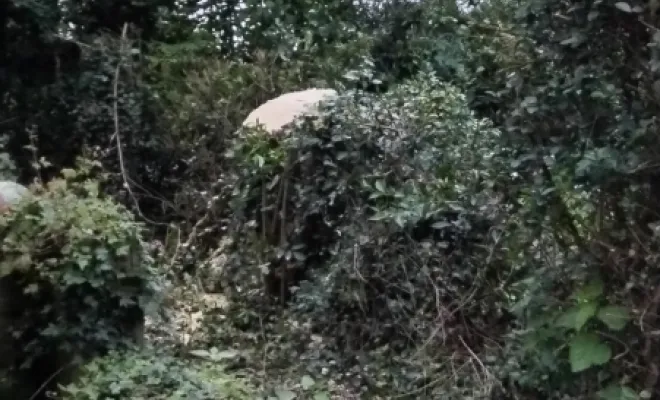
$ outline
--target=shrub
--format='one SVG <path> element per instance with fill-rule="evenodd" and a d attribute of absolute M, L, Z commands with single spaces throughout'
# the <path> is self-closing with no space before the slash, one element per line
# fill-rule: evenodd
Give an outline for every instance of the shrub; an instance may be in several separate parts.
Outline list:
<path fill-rule="evenodd" d="M 137 353 L 124 351 L 119 353 L 114 351 L 103 357 L 95 360 L 84 366 L 76 382 L 62 388 L 60 395 L 62 400 L 131 399 L 135 400 L 150 399 L 165 399 L 169 400 L 186 399 L 213 400 L 229 399 L 234 400 L 255 398 L 253 389 L 246 378 L 228 373 L 218 363 L 197 360 L 193 363 L 165 354 L 160 354 L 150 351 L 144 351 Z"/>
<path fill-rule="evenodd" d="M 157 289 L 153 263 L 143 248 L 142 228 L 127 210 L 108 199 L 100 196 L 97 182 L 76 171 L 64 169 L 62 178 L 51 181 L 47 186 L 35 188 L 36 194 L 18 204 L 12 212 L 0 217 L 0 271 L 2 319 L 6 343 L 12 350 L 11 367 L 27 373 L 31 380 L 44 380 L 53 372 L 79 357 L 84 358 L 120 343 L 127 337 L 139 341 L 142 335 L 144 312 L 154 299 Z"/>
<path fill-rule="evenodd" d="M 380 96 L 356 92 L 343 95 L 321 120 L 305 119 L 292 129 L 288 137 L 277 143 L 252 131 L 237 144 L 233 153 L 235 179 L 234 190 L 235 221 L 232 229 L 235 245 L 225 279 L 236 289 L 234 299 L 240 302 L 252 297 L 265 279 L 267 294 L 286 295 L 272 287 L 301 286 L 295 297 L 294 307 L 311 325 L 311 330 L 335 338 L 338 347 L 370 349 L 386 345 L 401 352 L 419 343 L 447 343 L 460 335 L 477 347 L 483 343 L 478 332 L 493 332 L 504 313 L 505 300 L 492 283 L 496 278 L 502 254 L 496 243 L 504 223 L 496 185 L 504 168 L 496 154 L 499 132 L 473 116 L 461 91 L 426 72 Z"/>
<path fill-rule="evenodd" d="M 184 45 L 164 45 L 156 47 L 150 58 L 150 67 L 146 73 L 154 75 L 158 84 L 153 87 L 162 115 L 158 126 L 163 136 L 160 141 L 168 150 L 168 166 L 159 195 L 167 199 L 168 214 L 165 219 L 181 222 L 177 227 L 184 238 L 190 234 L 194 242 L 185 248 L 181 248 L 176 261 L 186 272 L 196 270 L 195 259 L 203 258 L 206 252 L 215 247 L 226 217 L 229 212 L 225 196 L 214 197 L 211 192 L 219 185 L 224 185 L 225 153 L 236 131 L 252 109 L 267 100 L 280 94 L 300 87 L 299 71 L 294 67 L 283 67 L 276 64 L 272 56 L 259 57 L 252 63 L 228 60 L 201 54 Z"/>

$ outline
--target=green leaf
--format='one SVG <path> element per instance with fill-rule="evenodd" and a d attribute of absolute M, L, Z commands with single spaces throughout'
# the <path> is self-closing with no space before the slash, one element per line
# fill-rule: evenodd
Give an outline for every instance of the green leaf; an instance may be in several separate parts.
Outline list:
<path fill-rule="evenodd" d="M 77 174 L 76 170 L 68 168 L 65 168 L 61 170 L 61 172 L 62 176 L 66 179 L 71 179 L 75 178 Z"/>
<path fill-rule="evenodd" d="M 301 385 L 304 390 L 308 390 L 310 388 L 315 385 L 315 380 L 314 382 L 313 378 L 308 375 L 306 375 L 302 377 L 301 381 Z"/>
<path fill-rule="evenodd" d="M 611 329 L 615 331 L 619 331 L 623 329 L 627 323 L 631 318 L 630 314 L 627 308 L 619 306 L 605 306 L 598 311 L 597 318 L 599 319 Z"/>
<path fill-rule="evenodd" d="M 263 157 L 259 155 L 255 156 L 255 159 L 259 168 L 261 168 L 265 165 L 265 161 L 264 157 Z"/>
<path fill-rule="evenodd" d="M 632 8 L 628 3 L 624 2 L 617 2 L 616 4 L 615 2 L 615 7 L 620 10 L 627 13 L 632 13 Z"/>
<path fill-rule="evenodd" d="M 450 222 L 444 221 L 439 221 L 434 223 L 430 226 L 434 229 L 443 229 L 449 227 L 453 226 L 452 225 Z"/>
<path fill-rule="evenodd" d="M 330 400 L 330 397 L 328 393 L 326 392 L 319 392 L 314 394 L 314 400 Z"/>
<path fill-rule="evenodd" d="M 604 291 L 604 286 L 602 280 L 598 279 L 594 279 L 578 290 L 575 294 L 576 299 L 580 302 L 586 302 L 595 300 L 601 296 Z"/>
<path fill-rule="evenodd" d="M 600 340 L 596 335 L 588 333 L 580 333 L 573 338 L 569 344 L 569 360 L 572 372 L 581 372 L 593 366 L 602 365 L 608 362 L 612 355 L 611 348 Z"/>
<path fill-rule="evenodd" d="M 583 327 L 596 313 L 598 309 L 598 305 L 593 302 L 585 302 L 571 308 L 561 315 L 557 321 L 558 326 L 575 329 L 576 331 L 580 331 Z"/>
<path fill-rule="evenodd" d="M 275 389 L 275 394 L 279 400 L 293 400 L 297 397 L 295 393 L 292 391 L 284 389 Z"/>
<path fill-rule="evenodd" d="M 576 317 L 579 309 L 577 306 L 570 308 L 563 313 L 559 315 L 556 321 L 557 326 L 566 328 L 570 329 L 574 329 L 575 325 Z"/>
<path fill-rule="evenodd" d="M 597 303 L 589 302 L 587 303 L 581 303 L 578 307 L 577 313 L 575 317 L 575 322 L 574 329 L 579 332 L 589 319 L 593 317 L 596 314 L 598 307 Z"/>
<path fill-rule="evenodd" d="M 600 391 L 598 393 L 599 398 L 603 400 L 637 400 L 641 398 L 635 391 L 628 387 L 615 384 L 612 384 Z"/>

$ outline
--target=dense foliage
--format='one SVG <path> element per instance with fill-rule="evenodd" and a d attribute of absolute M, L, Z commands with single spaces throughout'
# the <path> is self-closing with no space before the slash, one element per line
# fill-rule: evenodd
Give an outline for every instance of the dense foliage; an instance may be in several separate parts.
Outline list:
<path fill-rule="evenodd" d="M 313 304 L 320 302 L 314 322 L 331 328 L 348 329 L 332 319 L 372 318 L 382 324 L 387 317 L 380 308 L 388 309 L 404 297 L 420 306 L 436 296 L 453 297 L 467 290 L 462 284 L 473 285 L 489 268 L 483 264 L 473 271 L 468 261 L 453 258 L 463 245 L 472 246 L 479 242 L 478 236 L 485 236 L 497 212 L 493 190 L 483 180 L 494 180 L 492 163 L 498 163 L 493 150 L 498 134 L 486 121 L 473 118 L 464 98 L 456 88 L 442 82 L 432 73 L 424 73 L 382 95 L 372 96 L 348 93 L 334 104 L 334 110 L 322 120 L 303 125 L 284 140 L 269 147 L 269 134 L 251 133 L 239 140 L 232 158 L 236 160 L 236 173 L 233 232 L 237 233 L 234 253 L 223 280 L 231 288 L 244 292 L 251 276 L 259 285 L 260 267 L 276 260 L 264 273 L 283 275 L 288 273 L 274 270 L 284 265 L 290 270 L 308 270 L 319 275 L 320 281 L 300 294 Z M 402 256 L 412 268 L 409 272 L 385 265 Z M 378 337 L 382 332 L 367 326 L 355 327 L 363 335 Z M 415 324 L 414 318 L 404 312 L 394 325 Z M 417 293 L 413 296 L 398 286 L 407 280 Z M 350 341 L 348 332 L 336 332 L 329 336 Z M 372 310 L 369 315 L 351 316 L 351 310 Z M 436 286 L 444 277 L 452 277 L 453 283 Z M 331 320 L 323 321 L 322 315 L 331 316 Z M 408 340 L 416 336 L 407 331 Z M 424 247 L 431 253 L 422 254 Z"/>
<path fill-rule="evenodd" d="M 142 239 L 143 229 L 129 212 L 109 199 L 99 197 L 98 184 L 73 170 L 63 170 L 65 178 L 52 180 L 47 186 L 38 188 L 38 195 L 26 198 L 5 215 L 0 216 L 1 255 L 0 270 L 2 297 L 3 344 L 6 366 L 43 379 L 68 363 L 76 363 L 120 343 L 126 338 L 139 343 L 142 339 L 144 313 L 149 307 L 157 291 L 155 270 Z M 47 360 L 52 357 L 59 360 L 54 367 Z"/>
<path fill-rule="evenodd" d="M 81 357 L 124 340 L 127 334 L 114 331 L 126 308 L 167 280 L 171 288 L 147 329 L 149 342 L 158 347 L 159 363 L 151 353 L 126 351 L 88 362 L 69 392 L 69 398 L 206 396 L 208 364 L 186 355 L 219 348 L 240 348 L 240 355 L 229 362 L 240 374 L 218 367 L 220 398 L 233 390 L 278 398 L 364 398 L 640 399 L 660 396 L 657 271 L 660 189 L 657 134 L 660 88 L 656 3 L 607 0 L 487 0 L 465 4 L 444 0 L 362 2 L 345 0 L 144 2 L 101 0 L 48 2 L 11 0 L 0 4 L 0 178 L 35 185 L 34 197 L 0 219 L 2 274 L 13 277 L 14 298 L 40 297 L 38 303 L 0 304 L 17 315 L 9 327 L 23 350 L 13 366 L 27 365 L 55 340 Z M 279 139 L 239 126 L 252 109 L 278 94 L 311 87 L 334 88 L 341 94 L 319 117 L 299 120 Z M 96 161 L 94 170 L 74 174 L 80 156 Z M 0 298 L 13 297 L 5 287 Z"/>
<path fill-rule="evenodd" d="M 222 367 L 212 361 L 187 362 L 169 355 L 143 351 L 138 354 L 122 352 L 113 352 L 86 365 L 75 384 L 69 385 L 62 390 L 62 398 L 68 400 L 123 399 L 127 398 L 141 400 L 158 398 L 175 399 L 203 399 L 214 400 L 229 399 L 233 400 L 252 399 L 249 395 L 253 391 L 246 379 L 237 375 L 227 374 Z"/>

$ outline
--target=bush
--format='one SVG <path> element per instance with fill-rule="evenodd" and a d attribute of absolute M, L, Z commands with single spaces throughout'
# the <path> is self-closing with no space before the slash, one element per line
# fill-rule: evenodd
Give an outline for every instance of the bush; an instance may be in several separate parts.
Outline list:
<path fill-rule="evenodd" d="M 502 254 L 496 243 L 504 226 L 503 209 L 498 200 L 497 183 L 504 168 L 495 152 L 500 134 L 485 121 L 474 118 L 461 92 L 430 73 L 424 73 L 378 97 L 361 92 L 344 94 L 319 122 L 309 119 L 300 122 L 286 139 L 276 142 L 255 132 L 248 132 L 231 153 L 235 164 L 234 204 L 236 217 L 232 230 L 236 244 L 224 278 L 235 290 L 234 299 L 240 303 L 253 297 L 264 282 L 268 294 L 288 296 L 282 287 L 299 286 L 293 307 L 311 326 L 311 331 L 325 333 L 338 347 L 372 349 L 386 345 L 391 350 L 406 351 L 427 340 L 446 344 L 460 336 L 476 347 L 484 344 L 478 332 L 494 332 L 504 314 L 505 299 L 494 283 Z"/>
<path fill-rule="evenodd" d="M 154 49 L 147 74 L 152 75 L 159 84 L 152 87 L 163 115 L 158 125 L 162 136 L 160 141 L 167 149 L 169 155 L 166 159 L 171 163 L 163 177 L 163 185 L 159 195 L 167 199 L 167 220 L 179 222 L 177 229 L 184 238 L 190 234 L 195 241 L 178 252 L 176 265 L 182 267 L 186 272 L 195 270 L 197 266 L 195 260 L 203 257 L 211 249 L 216 247 L 226 216 L 230 213 L 225 196 L 213 196 L 212 190 L 224 184 L 225 153 L 238 128 L 251 110 L 260 104 L 280 94 L 300 87 L 299 71 L 294 67 L 276 65 L 272 56 L 258 57 L 253 64 L 200 54 L 197 47 L 203 43 L 196 45 L 161 45 Z"/>
<path fill-rule="evenodd" d="M 186 399 L 213 400 L 229 399 L 233 400 L 253 399 L 255 391 L 244 377 L 227 373 L 222 366 L 216 363 L 197 360 L 193 363 L 165 354 L 160 354 L 150 351 L 134 352 L 113 352 L 84 366 L 76 382 L 61 389 L 61 400 L 136 399 L 165 399 L 169 400 Z"/>
<path fill-rule="evenodd" d="M 144 312 L 153 302 L 157 289 L 153 262 L 144 250 L 142 239 L 142 228 L 126 209 L 99 195 L 98 183 L 75 171 L 63 170 L 64 178 L 51 181 L 48 186 L 36 188 L 36 195 L 24 200 L 10 213 L 0 216 L 0 260 L 2 322 L 5 345 L 13 351 L 5 358 L 15 370 L 26 371 L 29 378 L 39 384 L 59 368 L 66 367 L 77 358 L 85 358 L 105 349 L 121 344 L 126 337 L 139 342 L 142 336 Z"/>

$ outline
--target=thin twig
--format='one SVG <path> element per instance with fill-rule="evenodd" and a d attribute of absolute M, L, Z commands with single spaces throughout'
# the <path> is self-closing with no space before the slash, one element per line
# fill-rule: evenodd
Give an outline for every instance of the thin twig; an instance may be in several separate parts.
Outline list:
<path fill-rule="evenodd" d="M 465 342 L 461 335 L 458 335 L 458 338 L 461 343 L 468 352 L 473 359 L 478 363 L 486 377 L 490 378 L 492 380 L 498 384 L 498 386 L 503 387 L 500 381 L 492 375 L 492 374 L 470 347 Z"/>
<path fill-rule="evenodd" d="M 73 360 L 61 367 L 48 377 L 42 384 L 32 395 L 29 399 L 30 400 L 35 400 L 40 393 L 44 390 L 47 385 L 67 368 L 74 364 Z"/>
<path fill-rule="evenodd" d="M 127 41 L 128 23 L 124 23 L 120 40 L 119 57 L 115 70 L 113 85 L 113 112 L 114 132 L 110 139 L 115 139 L 118 156 L 119 166 L 122 177 L 124 187 L 127 191 L 134 204 L 137 213 L 142 218 L 151 224 L 165 226 L 166 224 L 156 222 L 148 218 L 142 213 L 137 199 L 131 187 L 130 180 L 126 167 L 122 148 L 122 144 L 120 132 L 119 113 L 119 88 L 120 74 L 123 58 L 126 51 L 125 44 Z"/>

